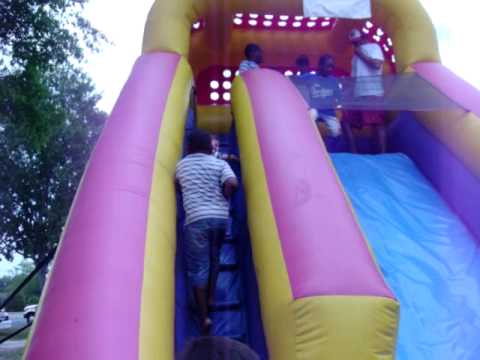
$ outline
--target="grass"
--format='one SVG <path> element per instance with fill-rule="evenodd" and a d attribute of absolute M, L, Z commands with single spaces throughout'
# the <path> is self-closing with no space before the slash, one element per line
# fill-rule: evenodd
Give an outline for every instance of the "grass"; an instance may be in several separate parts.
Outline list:
<path fill-rule="evenodd" d="M 27 329 L 14 337 L 10 340 L 25 340 L 28 338 L 29 330 Z M 11 328 L 13 329 L 4 330 L 0 330 L 0 339 L 2 339 L 12 333 L 19 329 L 20 328 Z M 0 348 L 1 350 L 1 346 L 0 344 Z"/>
<path fill-rule="evenodd" d="M 25 349 L 21 348 L 20 349 L 10 350 L 1 350 L 0 348 L 0 360 L 20 360 L 22 359 L 23 351 Z"/>
<path fill-rule="evenodd" d="M 23 354 L 24 348 L 23 346 L 14 348 L 5 347 L 0 344 L 0 360 L 21 360 Z M 30 331 L 27 329 L 10 340 L 16 341 L 21 340 L 26 340 Z M 18 329 L 18 327 L 6 330 L 0 330 L 0 339 L 4 338 Z"/>

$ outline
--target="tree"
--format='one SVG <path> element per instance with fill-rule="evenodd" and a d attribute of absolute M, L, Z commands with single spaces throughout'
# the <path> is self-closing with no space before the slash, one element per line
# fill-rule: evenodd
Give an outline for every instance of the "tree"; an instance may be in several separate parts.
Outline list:
<path fill-rule="evenodd" d="M 37 65 L 43 66 L 48 65 L 53 67 L 67 63 L 73 59 L 79 61 L 83 58 L 85 49 L 97 49 L 100 43 L 106 39 L 99 31 L 92 27 L 88 20 L 83 16 L 82 11 L 88 0 L 1 0 L 0 5 L 0 51 L 5 56 L 9 56 L 11 65 L 22 67 L 33 61 Z"/>
<path fill-rule="evenodd" d="M 57 95 L 61 89 L 55 88 L 55 82 L 49 81 L 46 75 L 53 74 L 67 66 L 75 69 L 77 74 L 82 74 L 78 67 L 83 59 L 86 51 L 97 51 L 106 40 L 104 36 L 89 23 L 82 14 L 83 7 L 89 0 L 1 0 L 0 5 L 0 59 L 0 73 L 3 77 L 7 94 L 3 93 L 1 99 L 10 103 L 0 108 L 0 114 L 14 124 L 18 136 L 31 147 L 37 150 L 46 145 L 49 138 L 62 123 L 65 116 L 61 104 L 54 103 L 52 97 Z"/>
<path fill-rule="evenodd" d="M 51 129 L 53 133 L 41 150 L 30 148 L 18 137 L 15 125 L 7 123 L 0 136 L 0 185 L 3 190 L 1 197 L 0 214 L 0 225 L 3 232 L 0 243 L 0 252 L 9 259 L 14 253 L 18 253 L 37 262 L 41 260 L 56 246 L 71 203 L 90 153 L 101 130 L 105 116 L 94 107 L 99 98 L 93 91 L 93 87 L 89 79 L 67 68 L 55 74 L 46 74 L 49 80 L 54 80 L 56 89 L 61 89 L 56 98 L 51 99 L 53 108 L 60 107 L 59 118 L 64 117 L 64 122 Z"/>
<path fill-rule="evenodd" d="M 0 58 L 5 59 L 0 66 L 0 253 L 10 260 L 15 252 L 37 262 L 44 258 L 57 244 L 71 203 L 90 153 L 103 125 L 106 116 L 95 107 L 99 98 L 90 79 L 80 67 L 85 51 L 96 50 L 104 39 L 103 35 L 93 28 L 82 15 L 82 8 L 87 0 L 3 0 L 0 4 Z"/>

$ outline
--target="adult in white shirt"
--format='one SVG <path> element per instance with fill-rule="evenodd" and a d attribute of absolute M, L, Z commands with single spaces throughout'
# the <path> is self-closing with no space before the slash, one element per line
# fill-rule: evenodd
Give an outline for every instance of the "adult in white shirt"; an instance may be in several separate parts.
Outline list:
<path fill-rule="evenodd" d="M 356 79 L 354 90 L 354 96 L 363 99 L 367 102 L 378 102 L 378 98 L 384 96 L 384 91 L 382 77 L 385 58 L 381 47 L 377 43 L 373 43 L 357 29 L 353 29 L 350 33 L 349 38 L 354 47 L 354 54 L 352 60 L 352 69 L 351 76 Z M 352 126 L 361 128 L 366 126 L 374 128 L 377 138 L 381 154 L 386 152 L 386 131 L 384 121 L 384 115 L 382 111 L 351 111 L 346 114 L 344 124 L 344 129 L 350 144 L 351 151 L 357 153 L 357 148 L 354 136 L 353 137 Z"/>

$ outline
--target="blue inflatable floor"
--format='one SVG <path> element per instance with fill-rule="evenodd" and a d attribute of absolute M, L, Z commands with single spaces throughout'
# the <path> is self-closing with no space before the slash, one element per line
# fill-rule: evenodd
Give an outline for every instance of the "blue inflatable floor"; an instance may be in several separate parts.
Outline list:
<path fill-rule="evenodd" d="M 410 159 L 403 155 L 362 156 L 347 154 L 332 154 L 336 169 L 351 200 L 385 277 L 401 304 L 400 328 L 399 332 L 397 360 L 480 360 L 480 255 L 478 246 L 459 218 L 455 215 L 418 170 Z"/>

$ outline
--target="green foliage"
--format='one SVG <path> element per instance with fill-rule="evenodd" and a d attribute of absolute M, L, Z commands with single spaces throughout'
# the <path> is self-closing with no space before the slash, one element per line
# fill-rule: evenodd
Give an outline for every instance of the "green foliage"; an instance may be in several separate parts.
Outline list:
<path fill-rule="evenodd" d="M 96 108 L 99 98 L 90 79 L 79 66 L 87 51 L 96 51 L 105 39 L 82 15 L 82 9 L 87 0 L 1 0 L 0 5 L 0 60 L 0 94 L 0 254 L 11 260 L 14 253 L 18 253 L 37 262 L 45 257 L 58 241 L 71 203 L 90 153 L 104 123 L 105 115 Z"/>
<path fill-rule="evenodd" d="M 87 0 L 1 0 L 0 5 L 0 59 L 4 59 L 0 66 L 0 73 L 3 77 L 0 92 L 0 99 L 3 103 L 0 109 L 0 123 L 14 123 L 17 135 L 30 146 L 38 150 L 43 146 L 63 123 L 65 107 L 55 101 L 61 93 L 55 78 L 50 75 L 69 67 L 80 75 L 79 65 L 85 56 L 86 50 L 95 51 L 107 40 L 102 34 L 92 27 L 88 20 L 83 17 L 82 10 Z"/>
<path fill-rule="evenodd" d="M 82 8 L 89 0 L 1 0 L 0 6 L 0 52 L 10 57 L 11 65 L 24 67 L 27 63 L 42 67 L 49 66 L 53 67 L 71 62 L 72 58 L 76 60 L 82 60 L 85 49 L 96 49 L 99 40 L 105 40 L 102 34 L 92 27 L 90 23 L 82 15 Z"/>
<path fill-rule="evenodd" d="M 19 137 L 15 125 L 8 122 L 0 136 L 0 185 L 2 189 L 0 211 L 0 222 L 3 233 L 0 243 L 0 252 L 9 259 L 16 252 L 36 261 L 43 259 L 57 243 L 71 203 L 90 153 L 102 128 L 105 115 L 94 108 L 98 98 L 93 92 L 93 87 L 89 79 L 80 73 L 65 68 L 55 74 L 46 74 L 59 90 L 57 95 L 50 98 L 53 107 L 61 108 L 58 123 L 47 128 L 53 133 L 39 150 L 22 141 L 25 137 Z"/>
<path fill-rule="evenodd" d="M 46 144 L 52 135 L 62 126 L 62 122 L 66 116 L 65 111 L 50 93 L 52 85 L 48 83 L 52 80 L 49 74 L 41 71 L 38 67 L 28 64 L 23 71 L 18 71 L 3 78 L 0 84 L 0 100 L 2 103 L 0 107 L 0 113 L 3 124 L 8 124 L 15 127 L 15 133 L 19 135 L 15 137 L 16 142 L 30 144 L 33 149 L 39 149 Z"/>

